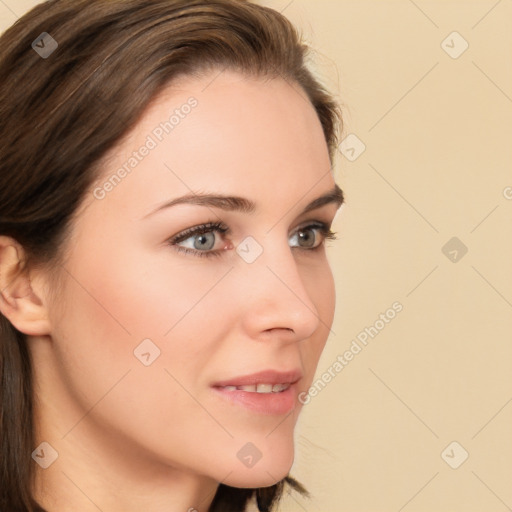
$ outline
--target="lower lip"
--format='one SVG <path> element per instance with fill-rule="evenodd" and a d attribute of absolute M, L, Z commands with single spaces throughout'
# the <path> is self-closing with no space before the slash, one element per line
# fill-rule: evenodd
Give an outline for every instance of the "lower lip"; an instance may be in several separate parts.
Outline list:
<path fill-rule="evenodd" d="M 286 414 L 293 410 L 295 405 L 295 385 L 291 385 L 288 389 L 277 393 L 263 393 L 251 392 L 239 390 L 229 391 L 219 387 L 212 387 L 215 391 L 225 398 L 233 402 L 257 413 L 269 415 L 281 415 Z"/>

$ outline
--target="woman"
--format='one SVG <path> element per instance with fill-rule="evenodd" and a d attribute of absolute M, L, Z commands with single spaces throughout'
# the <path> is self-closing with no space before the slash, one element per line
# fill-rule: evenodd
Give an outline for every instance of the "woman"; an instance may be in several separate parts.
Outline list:
<path fill-rule="evenodd" d="M 37 6 L 1 36 L 0 63 L 1 152 L 0 239 L 1 511 L 243 511 L 253 498 L 262 512 L 273 509 L 286 483 L 306 494 L 305 489 L 288 474 L 293 461 L 293 432 L 302 404 L 296 397 L 309 388 L 332 323 L 335 304 L 333 280 L 324 248 L 331 224 L 344 198 L 331 173 L 339 117 L 337 105 L 304 66 L 305 49 L 290 23 L 276 11 L 239 0 L 53 0 Z"/>

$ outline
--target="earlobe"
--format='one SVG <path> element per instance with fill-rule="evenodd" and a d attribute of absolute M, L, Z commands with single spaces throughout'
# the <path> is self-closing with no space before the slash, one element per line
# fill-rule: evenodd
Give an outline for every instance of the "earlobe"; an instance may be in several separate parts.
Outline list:
<path fill-rule="evenodd" d="M 17 330 L 28 335 L 47 335 L 50 331 L 50 325 L 46 309 L 42 300 L 33 286 L 29 270 L 25 265 L 25 252 L 20 244 L 10 237 L 0 236 L 0 311 L 11 323 Z"/>

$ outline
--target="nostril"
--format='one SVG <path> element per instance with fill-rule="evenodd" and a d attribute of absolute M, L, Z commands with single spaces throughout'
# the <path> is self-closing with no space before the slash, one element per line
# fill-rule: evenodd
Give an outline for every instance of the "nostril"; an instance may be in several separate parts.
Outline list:
<path fill-rule="evenodd" d="M 293 329 L 284 327 L 274 327 L 276 328 L 271 328 L 266 330 L 265 332 L 273 333 L 274 331 L 283 330 L 291 332 L 293 334 L 295 334 L 295 332 Z"/>

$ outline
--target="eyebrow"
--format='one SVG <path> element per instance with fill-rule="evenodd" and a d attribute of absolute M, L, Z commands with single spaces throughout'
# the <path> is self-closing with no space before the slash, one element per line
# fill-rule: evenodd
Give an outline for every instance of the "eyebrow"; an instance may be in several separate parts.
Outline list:
<path fill-rule="evenodd" d="M 255 212 L 257 208 L 255 203 L 249 199 L 237 196 L 230 196 L 219 194 L 200 194 L 192 193 L 172 200 L 163 204 L 153 211 L 143 217 L 144 218 L 148 217 L 159 211 L 181 204 L 189 204 L 217 208 L 226 211 L 237 211 L 243 213 L 250 214 Z M 335 204 L 338 210 L 344 202 L 344 193 L 336 183 L 335 186 L 329 191 L 310 202 L 303 210 L 303 214 L 329 204 Z"/>

